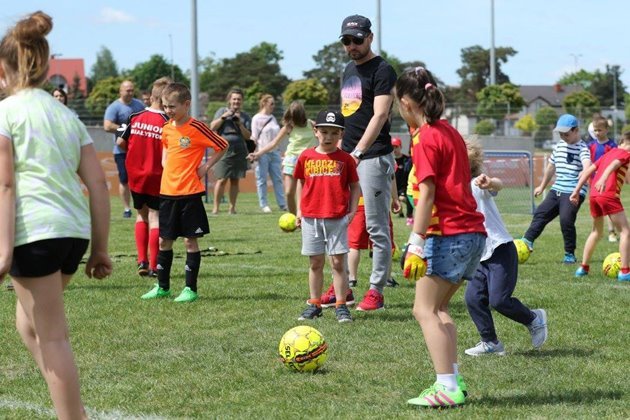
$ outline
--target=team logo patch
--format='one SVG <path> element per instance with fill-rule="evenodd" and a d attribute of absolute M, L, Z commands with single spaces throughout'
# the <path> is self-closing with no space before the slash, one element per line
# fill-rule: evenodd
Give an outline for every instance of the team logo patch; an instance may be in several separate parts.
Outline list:
<path fill-rule="evenodd" d="M 179 141 L 180 147 L 185 148 L 189 147 L 191 143 L 191 139 L 190 138 L 185 136 L 185 137 L 180 138 Z"/>

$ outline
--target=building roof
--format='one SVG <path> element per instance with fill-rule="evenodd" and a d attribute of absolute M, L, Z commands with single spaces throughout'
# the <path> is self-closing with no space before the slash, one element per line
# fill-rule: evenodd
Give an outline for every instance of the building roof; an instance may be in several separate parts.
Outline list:
<path fill-rule="evenodd" d="M 555 85 L 523 85 L 519 87 L 520 93 L 528 106 L 533 102 L 539 99 L 544 101 L 553 107 L 562 107 L 562 102 L 567 95 L 575 92 L 584 91 L 583 87 L 574 85 L 566 86 L 557 84 Z"/>
<path fill-rule="evenodd" d="M 78 75 L 80 79 L 80 89 L 85 93 L 87 90 L 87 85 L 84 68 L 84 60 L 81 58 L 51 58 L 49 62 L 49 68 L 47 78 L 49 80 L 56 75 L 61 76 L 67 81 L 67 86 L 64 88 L 68 89 L 72 86 L 75 76 Z"/>

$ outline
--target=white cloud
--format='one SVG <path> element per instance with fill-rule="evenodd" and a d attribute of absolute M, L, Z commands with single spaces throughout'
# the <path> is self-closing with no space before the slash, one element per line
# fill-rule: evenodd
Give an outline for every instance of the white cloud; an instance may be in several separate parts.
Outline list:
<path fill-rule="evenodd" d="M 98 19 L 99 22 L 108 24 L 111 23 L 131 23 L 136 21 L 135 17 L 126 13 L 123 11 L 118 10 L 108 7 L 104 7 L 106 8 L 101 9 Z"/>

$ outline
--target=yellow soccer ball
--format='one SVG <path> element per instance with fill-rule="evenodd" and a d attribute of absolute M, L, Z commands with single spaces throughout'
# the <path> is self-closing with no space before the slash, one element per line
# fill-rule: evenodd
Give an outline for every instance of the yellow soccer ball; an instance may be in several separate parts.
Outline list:
<path fill-rule="evenodd" d="M 284 365 L 291 370 L 301 372 L 313 372 L 322 367 L 328 357 L 328 346 L 322 334 L 317 330 L 309 326 L 302 326 L 295 327 L 287 331 L 280 340 L 279 347 L 279 352 L 280 358 Z"/>
<path fill-rule="evenodd" d="M 608 277 L 616 280 L 621 267 L 621 256 L 619 252 L 615 252 L 610 254 L 604 259 L 602 267 L 603 274 Z"/>
<path fill-rule="evenodd" d="M 297 227 L 296 220 L 297 220 L 295 215 L 291 213 L 287 212 L 287 213 L 282 214 L 279 219 L 278 224 L 281 229 L 286 232 L 293 232 Z"/>
<path fill-rule="evenodd" d="M 521 264 L 526 262 L 530 256 L 531 253 L 528 247 L 523 240 L 519 239 L 514 239 L 514 243 L 516 247 L 518 258 L 518 263 Z"/>

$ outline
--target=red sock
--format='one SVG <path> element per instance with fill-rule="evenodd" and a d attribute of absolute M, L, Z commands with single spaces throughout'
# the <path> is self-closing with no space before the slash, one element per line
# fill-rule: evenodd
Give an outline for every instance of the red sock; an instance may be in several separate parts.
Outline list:
<path fill-rule="evenodd" d="M 147 254 L 148 230 L 148 223 L 141 221 L 135 223 L 135 235 L 136 245 L 138 256 L 138 262 L 144 262 L 148 261 Z"/>
<path fill-rule="evenodd" d="M 590 266 L 587 264 L 581 264 L 582 268 L 587 272 L 589 272 Z"/>
<path fill-rule="evenodd" d="M 149 249 L 149 255 L 150 261 L 149 259 L 150 264 L 149 266 L 152 270 L 156 271 L 157 263 L 157 257 L 159 250 L 159 231 L 158 227 L 153 229 L 150 229 L 149 234 L 149 243 L 148 241 Z"/>
<path fill-rule="evenodd" d="M 621 272 L 622 274 L 626 274 L 630 273 L 630 267 L 623 267 L 621 268 Z"/>

